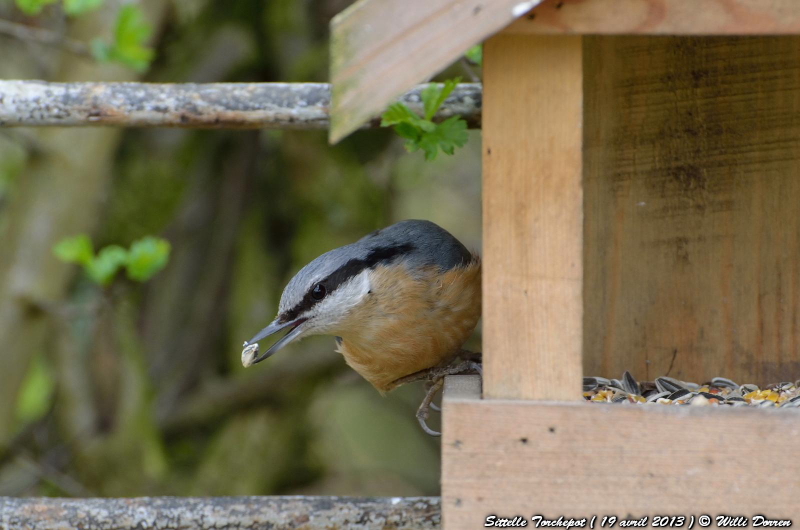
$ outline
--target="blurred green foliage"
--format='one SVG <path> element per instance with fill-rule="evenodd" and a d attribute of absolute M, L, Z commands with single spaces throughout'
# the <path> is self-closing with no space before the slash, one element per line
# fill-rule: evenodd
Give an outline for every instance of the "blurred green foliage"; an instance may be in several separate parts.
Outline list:
<path fill-rule="evenodd" d="M 147 40 L 152 36 L 153 27 L 147 22 L 141 9 L 137 4 L 127 3 L 120 8 L 117 17 L 112 41 L 109 43 L 99 38 L 92 40 L 91 47 L 92 54 L 98 61 L 107 62 L 115 61 L 140 72 L 146 70 L 156 54 L 154 50 L 146 45 Z M 105 0 L 63 0 L 63 7 L 64 13 L 70 16 L 79 16 L 97 10 L 104 4 Z M 17 7 L 24 13 L 30 16 L 39 15 L 46 6 L 56 4 L 60 0 L 15 0 Z"/>
<path fill-rule="evenodd" d="M 111 283 L 119 269 L 125 267 L 128 278 L 140 282 L 146 282 L 167 265 L 171 248 L 169 242 L 163 239 L 148 236 L 133 242 L 128 250 L 118 245 L 109 245 L 104 247 L 95 255 L 91 241 L 86 233 L 63 239 L 54 246 L 53 253 L 62 261 L 81 265 L 91 280 L 102 286 L 107 286 Z"/>
<path fill-rule="evenodd" d="M 37 355 L 32 361 L 28 372 L 22 384 L 17 403 L 16 412 L 17 420 L 23 425 L 39 420 L 47 414 L 52 405 L 52 400 L 55 387 L 55 381 L 52 372 L 43 355 Z"/>
<path fill-rule="evenodd" d="M 92 40 L 92 53 L 99 61 L 117 61 L 137 71 L 143 71 L 148 67 L 154 56 L 154 50 L 146 46 L 145 42 L 149 39 L 152 33 L 152 27 L 144 19 L 142 12 L 136 5 L 128 4 L 121 8 L 117 19 L 113 41 L 109 44 L 99 39 Z"/>
<path fill-rule="evenodd" d="M 468 61 L 481 67 L 483 63 L 483 45 L 479 44 L 472 47 L 465 53 L 465 56 Z"/>
<path fill-rule="evenodd" d="M 98 9 L 102 5 L 105 0 L 64 0 L 64 10 L 67 15 L 76 16 Z"/>
<path fill-rule="evenodd" d="M 16 4 L 19 9 L 28 15 L 36 15 L 40 13 L 45 6 L 56 3 L 59 0 L 16 0 Z"/>
<path fill-rule="evenodd" d="M 408 141 L 404 144 L 409 152 L 420 150 L 424 151 L 426 160 L 434 160 L 440 150 L 449 155 L 453 155 L 455 148 L 464 146 L 468 139 L 466 121 L 459 116 L 453 116 L 437 124 L 432 121 L 436 113 L 456 87 L 462 78 L 456 78 L 445 82 L 441 87 L 435 84 L 430 84 L 423 90 L 421 95 L 424 109 L 424 117 L 418 116 L 402 102 L 397 102 L 389 106 L 382 116 L 381 126 L 385 127 L 392 126 L 397 134 Z"/>

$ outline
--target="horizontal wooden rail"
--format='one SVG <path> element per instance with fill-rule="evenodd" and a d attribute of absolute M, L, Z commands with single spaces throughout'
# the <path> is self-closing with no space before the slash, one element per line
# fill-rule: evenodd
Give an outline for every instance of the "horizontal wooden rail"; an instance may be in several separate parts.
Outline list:
<path fill-rule="evenodd" d="M 0 81 L 0 126 L 114 126 L 137 127 L 226 128 L 252 129 L 257 128 L 321 129 L 329 127 L 330 85 L 325 83 L 220 83 L 198 84 L 102 83 L 52 83 L 40 81 Z M 480 128 L 482 92 L 480 84 L 459 84 L 435 117 L 439 121 L 458 114 L 465 118 L 471 128 Z M 422 111 L 420 92 L 427 85 L 420 85 L 399 98 L 413 110 Z M 365 125 L 374 127 L 380 123 L 377 119 Z"/>
<path fill-rule="evenodd" d="M 98 530 L 122 530 L 143 528 L 176 529 L 234 528 L 241 529 L 270 528 L 298 528 L 309 529 L 342 528 L 361 529 L 372 528 L 417 529 L 439 528 L 441 524 L 439 497 L 356 498 L 352 497 L 286 496 L 282 497 L 219 497 L 213 498 L 167 497 L 117 498 L 100 499 L 22 498 L 0 497 L 0 528 L 47 530 L 69 528 L 90 528 Z"/>

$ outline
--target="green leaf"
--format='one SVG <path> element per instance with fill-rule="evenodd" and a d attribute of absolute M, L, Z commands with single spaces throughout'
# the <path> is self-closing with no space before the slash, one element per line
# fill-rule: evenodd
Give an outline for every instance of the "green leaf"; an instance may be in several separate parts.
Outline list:
<path fill-rule="evenodd" d="M 389 106 L 382 116 L 381 126 L 385 127 L 395 125 L 401 123 L 413 123 L 413 121 L 420 118 L 412 112 L 404 103 L 396 102 Z"/>
<path fill-rule="evenodd" d="M 441 86 L 434 84 L 428 85 L 422 92 L 421 97 L 426 118 L 419 117 L 404 104 L 399 102 L 390 105 L 384 113 L 381 122 L 381 126 L 393 126 L 397 134 L 406 140 L 405 147 L 410 153 L 420 149 L 424 150 L 426 159 L 431 160 L 435 159 L 440 149 L 446 153 L 452 155 L 456 147 L 462 146 L 467 142 L 466 122 L 458 116 L 454 116 L 437 125 L 431 120 L 449 95 L 453 92 L 461 78 L 457 78 L 446 82 Z"/>
<path fill-rule="evenodd" d="M 92 280 L 99 285 L 106 286 L 110 284 L 120 267 L 126 263 L 128 259 L 128 251 L 119 245 L 109 245 L 100 250 L 97 256 L 85 267 L 87 273 Z"/>
<path fill-rule="evenodd" d="M 89 12 L 98 8 L 103 4 L 104 0 L 64 0 L 64 10 L 67 15 L 74 16 Z"/>
<path fill-rule="evenodd" d="M 53 4 L 58 0 L 16 0 L 16 4 L 19 9 L 23 12 L 28 15 L 35 15 L 39 14 L 46 5 Z"/>
<path fill-rule="evenodd" d="M 50 409 L 55 385 L 55 380 L 43 356 L 39 354 L 34 357 L 20 388 L 16 404 L 16 417 L 24 425 L 41 419 Z"/>
<path fill-rule="evenodd" d="M 421 137 L 422 131 L 418 128 L 406 122 L 397 124 L 394 128 L 395 132 L 400 136 L 409 140 L 416 141 Z"/>
<path fill-rule="evenodd" d="M 436 130 L 431 133 L 423 135 L 419 142 L 419 147 L 425 151 L 425 156 L 427 160 L 435 160 L 439 149 L 449 155 L 454 154 L 455 147 L 461 147 L 466 144 L 468 139 L 467 126 L 466 122 L 458 116 L 454 116 L 437 125 Z"/>
<path fill-rule="evenodd" d="M 429 84 L 422 92 L 421 96 L 423 101 L 426 120 L 432 120 L 436 113 L 461 80 L 461 77 L 446 81 L 441 88 L 436 84 Z"/>
<path fill-rule="evenodd" d="M 152 32 L 152 27 L 146 21 L 140 9 L 135 5 L 128 4 L 122 7 L 119 13 L 114 34 L 114 42 L 110 45 L 97 40 L 92 42 L 92 54 L 100 61 L 117 61 L 138 71 L 143 71 L 148 67 L 154 56 L 154 51 L 143 44 L 149 38 Z"/>
<path fill-rule="evenodd" d="M 93 260 L 94 252 L 91 241 L 86 234 L 82 234 L 69 238 L 63 239 L 56 244 L 53 248 L 53 252 L 57 258 L 64 262 L 71 263 L 77 263 L 86 266 Z"/>
<path fill-rule="evenodd" d="M 465 53 L 465 57 L 471 62 L 478 65 L 478 66 L 482 66 L 483 56 L 483 46 L 480 44 L 472 47 Z"/>
<path fill-rule="evenodd" d="M 164 239 L 148 236 L 137 241 L 132 244 L 128 253 L 127 274 L 130 279 L 142 282 L 149 280 L 154 275 L 165 267 L 168 261 L 171 248 L 170 243 Z"/>

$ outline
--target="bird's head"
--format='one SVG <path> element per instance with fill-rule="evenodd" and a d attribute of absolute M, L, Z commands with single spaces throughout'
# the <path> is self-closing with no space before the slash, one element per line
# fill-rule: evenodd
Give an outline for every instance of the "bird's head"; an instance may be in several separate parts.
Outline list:
<path fill-rule="evenodd" d="M 311 335 L 336 334 L 348 317 L 371 293 L 370 275 L 377 265 L 414 267 L 433 264 L 448 260 L 458 263 L 469 258 L 467 250 L 447 232 L 433 223 L 426 221 L 408 220 L 372 233 L 355 243 L 332 250 L 320 256 L 301 269 L 290 281 L 283 292 L 276 318 L 246 343 L 242 361 L 248 366 L 260 362 L 290 343 Z M 245 353 L 257 353 L 256 342 L 284 330 L 290 330 L 261 355 L 254 359 Z"/>

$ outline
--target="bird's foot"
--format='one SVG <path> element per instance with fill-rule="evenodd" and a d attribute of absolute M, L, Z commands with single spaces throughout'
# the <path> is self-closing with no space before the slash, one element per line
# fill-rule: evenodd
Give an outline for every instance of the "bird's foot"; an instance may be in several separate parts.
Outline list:
<path fill-rule="evenodd" d="M 427 424 L 427 420 L 429 416 L 429 409 L 441 410 L 433 404 L 433 400 L 437 393 L 442 389 L 444 382 L 444 378 L 449 375 L 454 375 L 472 373 L 476 373 L 482 376 L 482 367 L 480 363 L 473 360 L 465 360 L 458 363 L 446 366 L 439 366 L 420 371 L 405 377 L 399 379 L 394 382 L 394 386 L 398 386 L 412 382 L 423 380 L 429 381 L 430 385 L 422 402 L 417 411 L 416 416 L 421 427 L 426 433 L 432 436 L 439 436 L 442 434 L 430 428 Z"/>

